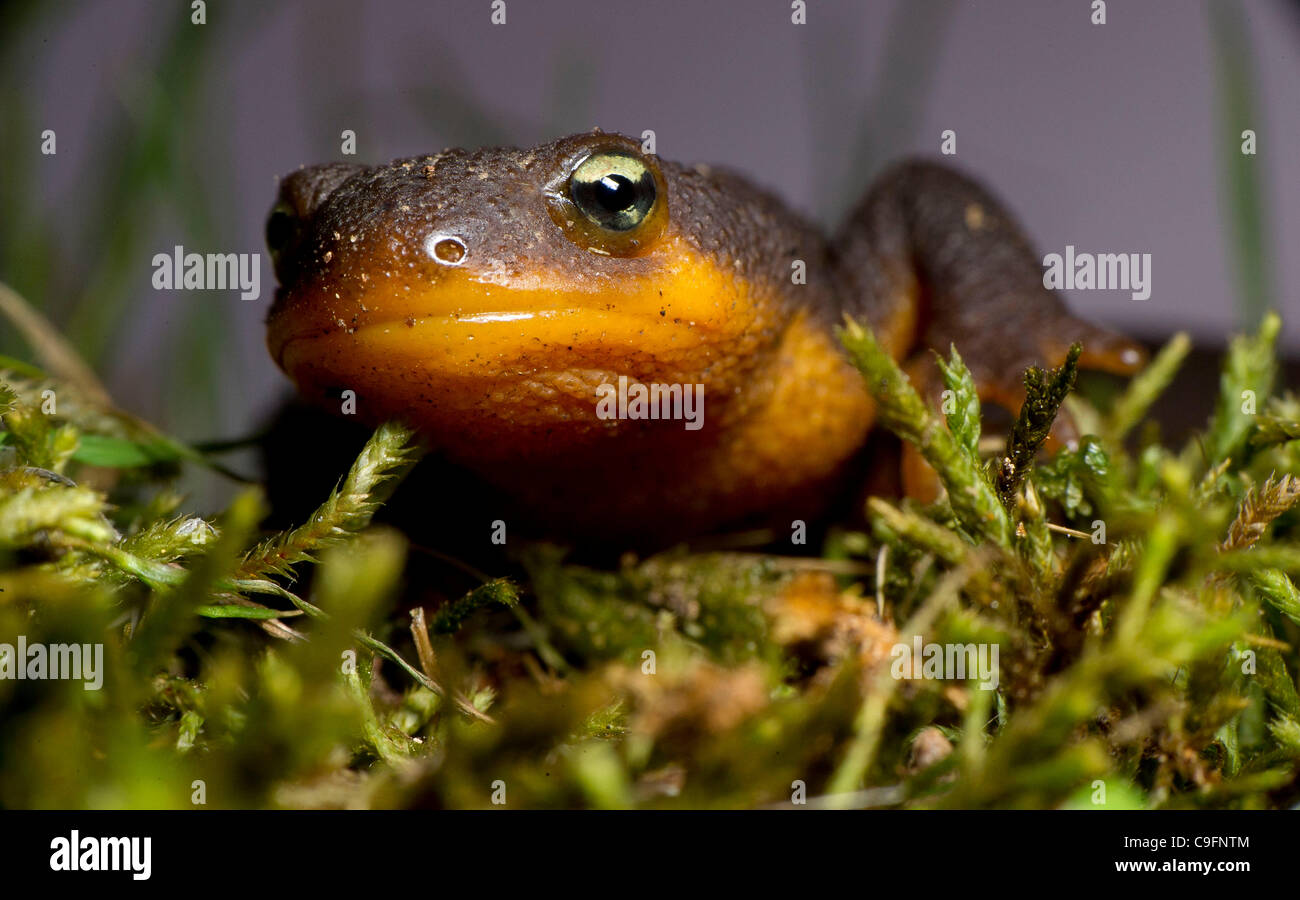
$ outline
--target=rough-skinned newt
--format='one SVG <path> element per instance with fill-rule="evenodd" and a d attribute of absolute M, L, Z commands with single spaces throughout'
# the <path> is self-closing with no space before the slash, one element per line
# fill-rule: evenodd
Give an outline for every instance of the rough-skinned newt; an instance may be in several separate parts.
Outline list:
<path fill-rule="evenodd" d="M 863 447 L 873 420 L 873 400 L 833 333 L 846 314 L 866 322 L 928 397 L 940 401 L 931 349 L 958 345 L 985 400 L 1016 408 L 1023 397 L 1022 373 L 1030 364 L 1060 364 L 1071 341 L 1084 342 L 1083 365 L 1126 374 L 1143 359 L 1139 345 L 1071 316 L 1058 296 L 1044 287 L 1040 260 L 1003 207 L 969 178 L 932 162 L 906 161 L 881 174 L 833 239 L 741 176 L 711 167 L 679 165 L 646 153 L 629 137 L 595 131 L 528 149 L 451 150 L 377 166 L 334 164 L 306 167 L 284 178 L 266 230 L 280 286 L 268 320 L 269 351 L 304 396 L 339 410 L 342 391 L 354 391 L 356 416 L 372 424 L 396 416 L 417 427 L 452 463 L 471 469 L 515 499 L 522 511 L 564 535 L 692 535 L 735 522 L 815 517 Z M 674 420 L 601 418 L 596 412 L 601 389 L 622 377 L 644 385 L 704 385 L 703 427 L 693 431 Z"/>

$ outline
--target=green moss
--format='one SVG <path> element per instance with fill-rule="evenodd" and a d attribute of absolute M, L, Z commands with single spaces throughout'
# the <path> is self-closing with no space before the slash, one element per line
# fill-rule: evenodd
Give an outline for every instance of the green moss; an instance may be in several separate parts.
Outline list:
<path fill-rule="evenodd" d="M 209 806 L 359 806 L 724 807 L 773 805 L 1091 808 L 1103 792 L 1106 807 L 1285 806 L 1296 802 L 1300 742 L 1300 605 L 1295 473 L 1300 470 L 1300 401 L 1269 394 L 1276 320 L 1266 319 L 1260 334 L 1232 344 L 1213 423 L 1181 449 L 1149 442 L 1131 454 L 1122 441 L 1172 379 L 1187 343 L 1179 337 L 1105 410 L 1071 397 L 1076 421 L 1096 426 L 1075 448 L 1044 459 L 1040 446 L 1072 380 L 1070 368 L 1029 375 L 1030 400 L 996 460 L 980 456 L 981 407 L 957 350 L 939 367 L 954 402 L 944 418 L 931 413 L 867 329 L 849 322 L 842 335 L 877 401 L 882 423 L 916 445 L 947 490 L 937 504 L 870 498 L 867 532 L 836 532 L 823 558 L 675 551 L 605 569 L 573 565 L 549 544 L 521 550 L 524 577 L 495 573 L 475 589 L 410 616 L 405 610 L 444 586 L 407 584 L 405 538 L 371 520 L 420 451 L 405 428 L 379 428 L 354 465 L 305 524 L 276 534 L 261 533 L 262 499 L 252 489 L 213 519 L 192 515 L 169 486 L 178 466 L 199 463 L 183 445 L 84 397 L 46 416 L 36 385 L 63 385 L 25 366 L 0 393 L 0 641 L 103 643 L 103 686 L 0 679 L 0 806 L 191 807 L 200 781 Z M 997 646 L 1000 658 L 996 690 L 967 681 L 893 678 L 890 648 L 918 634 L 927 642 Z M 1241 393 L 1255 390 L 1256 416 Z"/>

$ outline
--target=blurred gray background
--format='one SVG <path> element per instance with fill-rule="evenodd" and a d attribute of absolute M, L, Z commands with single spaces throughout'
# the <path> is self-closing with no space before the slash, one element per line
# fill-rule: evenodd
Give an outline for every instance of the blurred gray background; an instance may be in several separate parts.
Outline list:
<path fill-rule="evenodd" d="M 262 347 L 262 322 L 275 285 L 264 258 L 261 300 L 242 303 L 236 293 L 161 293 L 150 289 L 151 256 L 178 243 L 198 252 L 261 252 L 263 223 L 280 175 L 302 164 L 340 159 L 340 131 L 356 130 L 359 161 L 378 163 L 451 145 L 530 144 L 593 126 L 636 134 L 653 128 L 662 156 L 741 168 L 829 227 L 886 161 L 908 153 L 936 154 L 944 129 L 957 132 L 956 164 L 986 180 L 1021 218 L 1040 248 L 1152 253 L 1153 296 L 1136 303 L 1123 291 L 1069 295 L 1074 309 L 1153 341 L 1184 328 L 1211 346 L 1273 304 L 1287 317 L 1286 346 L 1300 351 L 1300 229 L 1300 14 L 1291 0 L 1109 2 L 1106 26 L 1093 26 L 1088 0 L 901 1 L 808 0 L 807 25 L 791 25 L 790 0 L 506 0 L 507 25 L 491 25 L 491 0 L 211 2 L 203 27 L 190 24 L 190 2 L 11 2 L 0 13 L 0 274 L 82 349 L 122 405 L 189 441 L 251 432 L 288 388 Z M 32 358 L 8 323 L 0 324 L 0 353 Z M 1258 131 L 1260 155 L 1244 160 L 1237 150 L 1242 126 Z M 57 132 L 57 156 L 40 155 L 40 133 Z"/>

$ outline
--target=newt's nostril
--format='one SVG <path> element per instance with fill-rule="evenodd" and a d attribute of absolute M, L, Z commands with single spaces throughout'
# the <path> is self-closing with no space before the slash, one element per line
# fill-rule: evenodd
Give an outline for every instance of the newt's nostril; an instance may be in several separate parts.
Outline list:
<path fill-rule="evenodd" d="M 426 252 L 437 261 L 443 264 L 453 266 L 459 265 L 464 261 L 467 251 L 466 245 L 460 238 L 444 235 L 434 235 L 426 240 Z"/>

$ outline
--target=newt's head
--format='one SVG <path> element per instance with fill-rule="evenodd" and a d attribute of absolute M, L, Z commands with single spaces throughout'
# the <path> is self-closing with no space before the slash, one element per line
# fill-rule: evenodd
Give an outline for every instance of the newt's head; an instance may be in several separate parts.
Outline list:
<path fill-rule="evenodd" d="M 398 415 L 423 429 L 439 444 L 475 456 L 499 441 L 544 440 L 556 446 L 589 444 L 630 423 L 597 419 L 596 387 L 624 376 L 643 383 L 704 384 L 716 414 L 775 346 L 786 321 L 778 302 L 795 255 L 808 259 L 821 251 L 815 235 L 781 220 L 757 190 L 737 196 L 727 176 L 661 162 L 628 137 L 597 132 L 573 136 L 532 149 L 452 150 L 375 167 L 334 164 L 305 168 L 284 179 L 266 231 L 281 286 L 268 320 L 271 355 L 305 394 L 325 399 L 355 390 L 360 417 L 375 421 Z"/>

